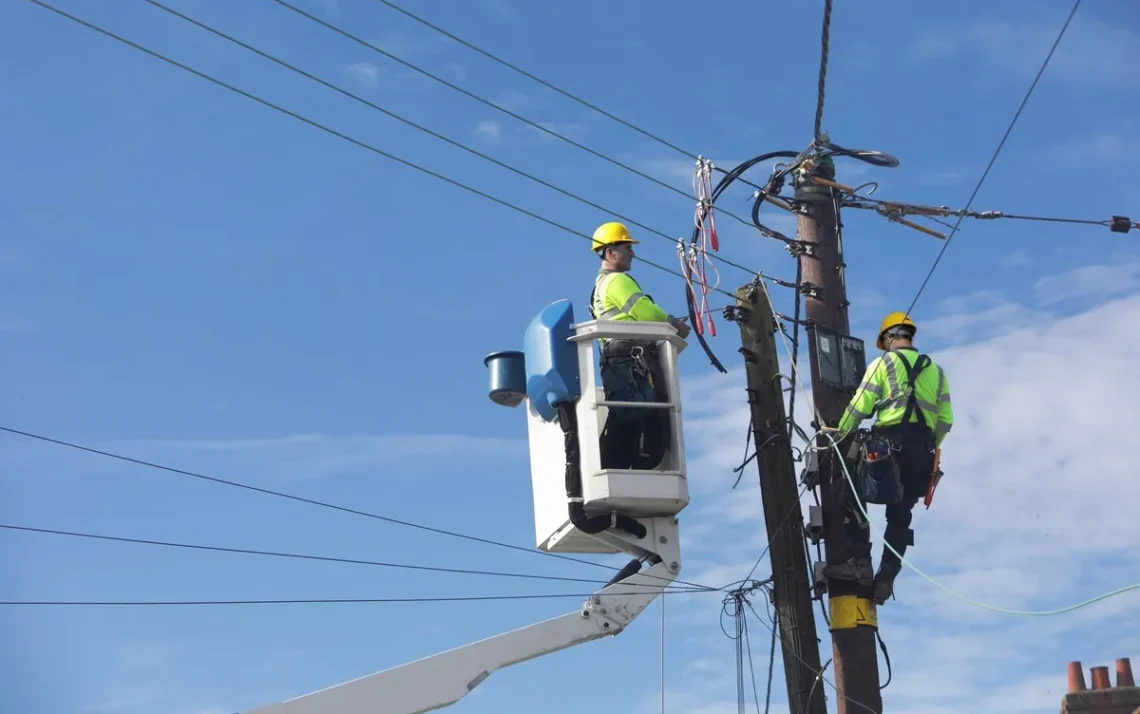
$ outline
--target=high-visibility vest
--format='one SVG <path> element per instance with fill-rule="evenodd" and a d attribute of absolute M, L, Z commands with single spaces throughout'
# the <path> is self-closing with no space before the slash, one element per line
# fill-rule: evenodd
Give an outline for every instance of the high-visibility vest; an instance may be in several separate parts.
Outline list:
<path fill-rule="evenodd" d="M 603 268 L 598 273 L 590 299 L 589 311 L 594 319 L 668 322 L 669 316 L 665 311 L 655 304 L 650 296 L 644 294 L 637 282 L 627 273 L 608 270 Z"/>
<path fill-rule="evenodd" d="M 845 434 L 860 421 L 875 414 L 876 426 L 887 427 L 900 424 L 904 421 L 923 423 L 933 434 L 935 445 L 939 445 L 952 428 L 953 414 L 948 380 L 944 371 L 928 357 L 911 348 L 904 348 L 875 359 L 868 367 L 863 381 L 844 413 L 838 429 Z"/>

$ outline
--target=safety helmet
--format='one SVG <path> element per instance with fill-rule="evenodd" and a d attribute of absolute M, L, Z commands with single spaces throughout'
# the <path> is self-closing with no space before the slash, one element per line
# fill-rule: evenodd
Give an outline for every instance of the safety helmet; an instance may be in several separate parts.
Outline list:
<path fill-rule="evenodd" d="M 881 323 L 876 344 L 879 349 L 887 349 L 884 337 L 887 331 L 897 327 L 904 326 L 909 327 L 913 332 L 917 332 L 917 326 L 905 312 L 892 312 L 885 317 Z"/>
<path fill-rule="evenodd" d="M 619 222 L 608 222 L 598 227 L 593 234 L 592 249 L 596 252 L 602 250 L 607 246 L 626 243 L 631 244 L 637 244 L 639 241 L 633 239 L 630 235 L 625 225 Z"/>

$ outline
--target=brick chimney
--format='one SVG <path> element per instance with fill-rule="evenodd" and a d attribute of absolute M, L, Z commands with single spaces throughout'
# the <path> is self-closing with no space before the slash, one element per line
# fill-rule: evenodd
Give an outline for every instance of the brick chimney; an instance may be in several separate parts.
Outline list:
<path fill-rule="evenodd" d="M 1136 687 L 1129 658 L 1116 659 L 1116 687 L 1111 684 L 1108 666 L 1095 666 L 1091 668 L 1090 686 L 1086 688 L 1083 669 L 1081 662 L 1070 662 L 1068 666 L 1068 692 L 1063 699 L 1060 714 L 1140 714 L 1140 688 Z"/>

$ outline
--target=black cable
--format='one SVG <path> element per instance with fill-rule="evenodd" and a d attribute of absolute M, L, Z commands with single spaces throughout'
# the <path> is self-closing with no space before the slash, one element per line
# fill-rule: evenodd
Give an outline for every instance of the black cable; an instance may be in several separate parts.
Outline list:
<path fill-rule="evenodd" d="M 445 573 L 528 579 L 607 584 L 605 580 L 506 572 L 440 567 L 315 555 L 231 547 L 213 546 L 117 536 L 6 524 L 0 524 L 0 529 L 33 533 L 57 535 L 76 538 L 204 551 L 327 562 Z M 683 591 L 705 591 L 687 588 Z"/>
<path fill-rule="evenodd" d="M 591 207 L 599 210 L 675 244 L 677 240 L 669 234 L 651 227 L 506 163 L 400 115 L 359 95 L 342 88 L 268 53 L 196 19 L 188 16 L 155 0 L 142 0 L 163 11 L 247 50 L 284 68 L 365 105 L 394 119 L 458 148 Z M 746 266 L 718 256 L 713 256 L 715 260 L 754 275 L 756 271 Z"/>
<path fill-rule="evenodd" d="M 887 666 L 888 674 L 887 681 L 880 686 L 880 690 L 885 689 L 891 682 L 893 678 L 893 673 L 889 653 L 878 629 L 876 629 L 875 632 L 880 648 L 884 656 L 885 662 Z"/>
<path fill-rule="evenodd" d="M 418 15 L 388 0 L 378 0 L 391 8 L 501 65 L 510 69 L 542 85 L 651 139 L 693 160 L 698 160 L 700 156 L 684 149 L 631 123 L 596 105 L 544 80 L 508 61 L 463 39 Z M 758 189 L 762 187 L 740 178 L 742 183 Z M 713 169 L 721 173 L 728 173 L 725 169 L 714 166 Z"/>
<path fill-rule="evenodd" d="M 829 56 L 829 41 L 832 4 L 832 0 L 825 0 L 821 38 L 821 48 L 820 67 L 818 81 L 818 88 L 817 105 L 814 123 L 814 136 L 817 142 L 822 139 L 822 119 L 824 107 L 826 75 Z"/>
<path fill-rule="evenodd" d="M 759 704 L 758 689 L 756 685 L 756 681 L 754 665 L 750 643 L 750 638 L 748 626 L 747 618 L 742 611 L 742 627 L 748 659 L 748 664 L 750 672 L 755 705 L 757 714 L 760 714 Z"/>
<path fill-rule="evenodd" d="M 41 0 L 26 0 L 32 3 L 88 28 L 219 86 L 357 146 L 446 182 L 578 237 L 592 241 L 593 237 L 478 189 L 345 134 L 251 93 L 132 41 L 53 6 Z M 683 274 L 647 259 L 638 257 L 638 261 L 684 280 Z M 713 291 L 735 298 L 733 294 L 716 287 Z"/>
<path fill-rule="evenodd" d="M 340 35 L 389 58 L 429 78 L 530 126 L 542 132 L 557 138 L 610 163 L 637 175 L 690 200 L 694 198 L 687 193 L 646 173 L 595 150 L 488 100 L 460 86 L 403 59 L 321 18 L 293 5 L 285 0 L 272 0 L 296 13 L 333 31 Z M 724 210 L 725 214 L 746 225 L 750 225 L 749 221 Z"/>
<path fill-rule="evenodd" d="M 775 158 L 795 158 L 799 155 L 790 151 L 777 151 L 760 155 L 738 165 L 719 180 L 709 197 L 709 204 L 700 208 L 700 222 L 715 208 L 716 201 L 731 184 L 758 163 Z M 690 287 L 692 283 L 692 274 L 689 261 L 681 260 L 686 282 L 686 304 L 694 335 L 713 367 L 723 374 L 728 372 L 719 360 L 698 329 L 699 320 L 694 292 Z M 761 224 L 756 218 L 756 207 L 753 211 L 753 224 L 765 235 L 789 243 L 795 243 L 791 239 Z M 699 222 L 694 228 L 691 236 L 690 245 L 695 248 L 700 238 L 701 227 Z"/>
<path fill-rule="evenodd" d="M 1081 3 L 1081 0 L 1076 0 L 1054 42 L 1007 128 L 1003 136 L 967 202 L 964 210 L 968 211 L 973 203 L 1007 141 L 1022 112 L 1027 104 Z M 909 316 L 939 264 L 953 238 L 957 234 L 965 215 L 959 215 L 958 219 L 943 245 L 928 273 L 905 314 Z"/>
<path fill-rule="evenodd" d="M 774 677 L 774 663 L 775 649 L 779 625 L 778 612 L 773 618 L 773 625 L 769 657 L 769 663 L 765 707 L 764 714 L 769 714 L 770 709 L 772 689 Z M 810 706 L 810 694 L 807 702 Z"/>
<path fill-rule="evenodd" d="M 241 600 L 176 600 L 154 601 L 63 601 L 59 600 L 21 601 L 0 601 L 0 606 L 127 606 L 131 607 L 148 606 L 226 606 L 249 605 L 291 604 L 433 603 L 452 602 L 481 602 L 572 598 L 591 598 L 595 593 L 566 593 L 564 594 L 540 594 L 484 596 L 378 598 L 261 599 Z M 614 592 L 610 595 L 643 595 L 645 592 Z"/>
<path fill-rule="evenodd" d="M 154 469 L 228 486 L 364 517 L 397 525 L 522 552 L 546 556 L 616 571 L 620 568 L 560 554 L 540 551 L 438 528 L 432 527 L 356 509 L 212 476 L 168 466 L 41 435 L 0 425 L 0 431 Z M 672 580 L 677 583 L 706 590 L 718 589 L 677 580 Z M 36 3 L 40 0 L 29 0 Z"/>
<path fill-rule="evenodd" d="M 777 637 L 788 654 L 793 657 L 819 681 L 822 681 L 833 689 L 838 693 L 838 690 L 834 683 L 829 680 L 823 675 L 823 671 L 814 668 L 800 657 L 784 639 L 783 634 L 778 634 Z M 874 714 L 879 714 L 875 709 L 845 694 L 843 696 L 849 703 Z M 778 627 L 771 625 L 764 621 L 754 609 L 749 607 L 758 621 L 770 630 L 774 629 L 778 631 Z"/>

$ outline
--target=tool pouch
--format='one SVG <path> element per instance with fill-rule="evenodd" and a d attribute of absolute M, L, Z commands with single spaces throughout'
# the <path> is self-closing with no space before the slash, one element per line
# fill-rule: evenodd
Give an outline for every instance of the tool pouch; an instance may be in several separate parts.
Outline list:
<path fill-rule="evenodd" d="M 892 441 L 881 436 L 871 436 L 862 446 L 857 482 L 861 498 L 868 503 L 886 505 L 893 505 L 901 502 L 904 494 L 900 468 L 894 454 Z"/>

